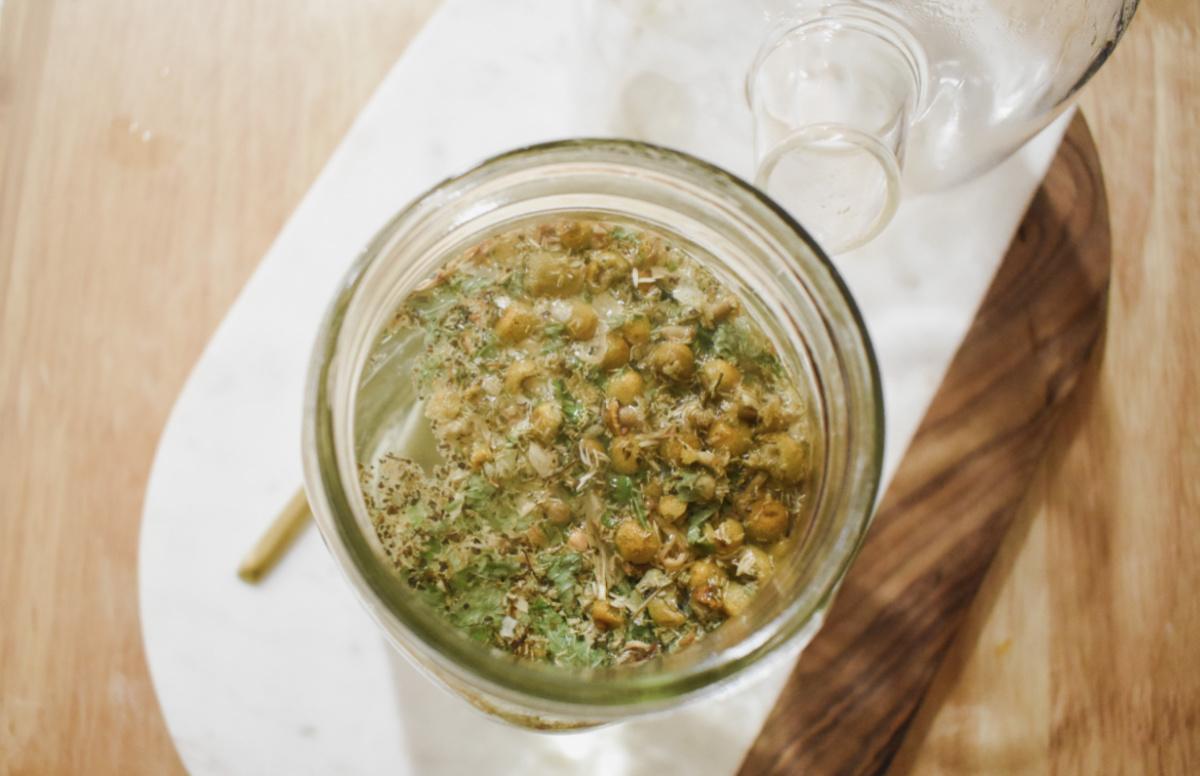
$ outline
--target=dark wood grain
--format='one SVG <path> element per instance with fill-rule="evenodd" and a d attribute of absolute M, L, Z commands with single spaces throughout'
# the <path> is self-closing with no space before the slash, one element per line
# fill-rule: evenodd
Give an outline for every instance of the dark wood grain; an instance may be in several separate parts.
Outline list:
<path fill-rule="evenodd" d="M 1110 239 L 1107 204 L 1098 158 L 1086 121 L 1077 115 L 1029 208 L 981 306 L 883 500 L 865 544 L 819 635 L 806 650 L 741 770 L 741 775 L 876 776 L 886 772 L 946 651 L 955 636 L 1029 484 L 1055 424 L 1104 331 L 1110 263 Z"/>

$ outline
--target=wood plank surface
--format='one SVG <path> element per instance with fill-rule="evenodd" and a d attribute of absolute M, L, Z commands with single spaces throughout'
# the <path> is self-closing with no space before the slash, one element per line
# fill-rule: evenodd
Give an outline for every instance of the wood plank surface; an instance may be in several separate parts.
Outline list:
<path fill-rule="evenodd" d="M 1200 512 L 1200 113 L 1200 5 L 1192 0 L 1145 0 L 1115 54 L 1080 97 L 1103 164 L 1111 216 L 1113 264 L 1104 348 L 1095 376 L 1068 409 L 999 556 L 890 773 L 897 775 L 1081 776 L 1200 773 L 1200 533 L 1195 530 Z"/>
<path fill-rule="evenodd" d="M 140 638 L 136 568 L 141 506 L 154 450 L 176 395 L 217 324 L 361 108 L 435 3 L 350 0 L 114 0 L 96 3 L 61 0 L 4 0 L 0 25 L 0 502 L 0 774 L 182 774 L 154 695 Z"/>
<path fill-rule="evenodd" d="M 865 542 L 819 634 L 806 649 L 742 769 L 743 774 L 807 774 L 811 776 L 878 776 L 888 769 L 1012 522 L 1059 418 L 1070 402 L 1104 328 L 1110 264 L 1108 211 L 1099 162 L 1085 119 L 1076 115 L 982 303 L 880 505 Z"/>
<path fill-rule="evenodd" d="M 214 328 L 372 90 L 435 4 L 435 0 L 105 0 L 4 0 L 0 16 L 0 774 L 182 774 L 157 706 L 142 653 L 137 608 L 136 556 L 141 504 L 154 448 L 179 389 Z M 1009 532 L 891 767 L 896 774 L 1189 774 L 1200 772 L 1200 543 L 1194 527 L 1200 505 L 1200 121 L 1200 5 L 1191 0 L 1144 0 L 1128 35 L 1081 99 L 1104 170 L 1111 215 L 1113 265 L 1104 349 L 1058 425 Z"/>

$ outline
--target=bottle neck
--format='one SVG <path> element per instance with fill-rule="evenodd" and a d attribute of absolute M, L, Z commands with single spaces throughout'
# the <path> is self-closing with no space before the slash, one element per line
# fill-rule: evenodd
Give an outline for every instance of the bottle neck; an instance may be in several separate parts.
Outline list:
<path fill-rule="evenodd" d="M 828 7 L 818 16 L 785 25 L 764 44 L 748 78 L 748 96 L 755 121 L 756 184 L 784 207 L 832 254 L 865 244 L 887 226 L 899 202 L 901 174 L 909 125 L 919 110 L 926 79 L 926 64 L 920 45 L 900 22 L 869 6 L 840 4 Z"/>

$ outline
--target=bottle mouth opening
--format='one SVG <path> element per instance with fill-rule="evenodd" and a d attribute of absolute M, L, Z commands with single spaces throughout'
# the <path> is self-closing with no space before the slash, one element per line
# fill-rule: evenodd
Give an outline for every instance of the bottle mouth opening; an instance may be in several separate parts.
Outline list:
<path fill-rule="evenodd" d="M 880 233 L 894 215 L 900 199 L 900 168 L 894 152 L 873 136 L 847 127 L 823 124 L 801 128 L 770 149 L 759 165 L 756 184 L 803 223 L 823 247 L 832 253 L 840 253 L 864 245 Z"/>
<path fill-rule="evenodd" d="M 863 245 L 881 232 L 897 209 L 900 193 L 900 177 L 909 125 L 924 109 L 928 69 L 921 45 L 902 22 L 877 9 L 839 4 L 826 7 L 817 17 L 787 22 L 765 42 L 748 77 L 747 94 L 755 122 L 756 184 L 807 226 L 825 249 L 835 254 Z"/>

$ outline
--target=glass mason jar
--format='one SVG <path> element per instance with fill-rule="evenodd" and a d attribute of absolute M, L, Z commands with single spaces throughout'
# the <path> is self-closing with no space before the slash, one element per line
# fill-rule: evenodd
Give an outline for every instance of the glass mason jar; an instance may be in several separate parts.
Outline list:
<path fill-rule="evenodd" d="M 685 155 L 629 141 L 578 140 L 543 145 L 503 154 L 433 188 L 387 224 L 349 271 L 320 328 L 310 368 L 303 429 L 303 453 L 307 495 L 324 540 L 355 592 L 392 644 L 420 668 L 479 709 L 527 728 L 558 730 L 600 724 L 670 707 L 728 686 L 752 670 L 793 654 L 813 637 L 864 536 L 874 505 L 880 474 L 883 428 L 880 383 L 869 340 L 853 301 L 828 260 L 796 223 L 754 188 L 723 171 Z M 424 345 L 410 338 L 380 357 L 379 334 L 399 304 L 438 267 L 467 248 L 513 227 L 566 216 L 590 217 L 656 231 L 687 250 L 742 299 L 743 307 L 767 332 L 807 404 L 815 434 L 808 521 L 796 527 L 791 550 L 743 614 L 733 617 L 692 646 L 639 665 L 600 669 L 568 669 L 516 658 L 473 642 L 428 606 L 403 582 L 375 535 L 359 482 L 359 468 L 382 444 L 407 445 L 406 453 L 418 461 L 433 439 L 412 428 L 426 425 L 407 363 Z"/>

